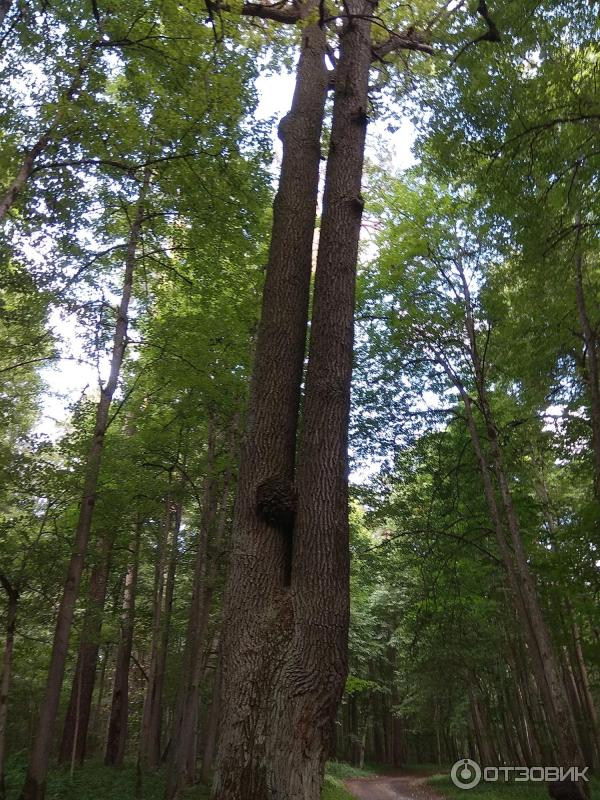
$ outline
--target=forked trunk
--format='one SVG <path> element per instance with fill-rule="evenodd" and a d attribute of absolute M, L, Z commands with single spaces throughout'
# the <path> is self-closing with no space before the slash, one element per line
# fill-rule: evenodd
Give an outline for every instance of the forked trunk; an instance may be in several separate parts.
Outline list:
<path fill-rule="evenodd" d="M 307 325 L 308 303 L 321 150 L 320 143 L 328 78 L 324 60 L 326 43 L 324 33 L 316 23 L 304 29 L 292 109 L 279 125 L 283 148 L 280 182 L 273 210 L 273 229 L 256 350 L 246 433 L 242 450 L 233 525 L 233 542 L 223 612 L 221 731 L 213 792 L 218 800 L 265 799 L 278 789 L 267 780 L 266 739 L 269 723 L 267 710 L 273 701 L 273 685 L 293 631 L 289 614 L 289 553 L 294 501 L 293 485 L 297 429 Z"/>
<path fill-rule="evenodd" d="M 340 38 L 340 54 L 336 76 L 331 136 L 326 175 L 314 293 L 303 418 L 298 451 L 297 484 L 297 510 L 294 530 L 289 613 L 293 630 L 269 703 L 267 776 L 265 796 L 307 800 L 319 800 L 325 762 L 328 755 L 336 713 L 347 678 L 347 643 L 349 604 L 348 435 L 353 349 L 356 269 L 363 204 L 361 186 L 368 108 L 368 82 L 371 59 L 370 24 L 374 7 L 368 0 L 348 0 L 346 7 L 349 16 Z"/>

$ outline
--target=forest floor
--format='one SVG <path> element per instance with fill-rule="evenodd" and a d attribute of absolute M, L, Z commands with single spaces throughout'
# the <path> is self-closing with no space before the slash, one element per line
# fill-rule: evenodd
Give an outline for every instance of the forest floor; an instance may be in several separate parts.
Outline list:
<path fill-rule="evenodd" d="M 432 789 L 428 782 L 430 777 L 421 772 L 413 773 L 408 772 L 404 774 L 358 778 L 345 781 L 345 785 L 352 795 L 360 800 L 441 800 L 442 795 Z"/>
<path fill-rule="evenodd" d="M 547 785 L 536 783 L 481 783 L 475 788 L 468 790 L 458 788 L 453 785 L 447 772 L 441 774 L 435 770 L 416 770 L 406 769 L 395 774 L 367 775 L 346 778 L 342 783 L 350 796 L 359 800 L 548 800 Z M 591 798 L 600 800 L 600 781 L 596 777 L 591 780 L 590 792 Z"/>
<path fill-rule="evenodd" d="M 384 774 L 384 768 L 368 767 L 362 770 L 340 762 L 330 762 L 327 767 L 321 800 L 548 800 L 546 786 L 538 784 L 504 784 L 482 783 L 477 788 L 467 791 L 453 787 L 447 771 L 440 775 L 440 768 L 430 766 L 414 767 L 391 774 Z M 145 776 L 141 787 L 137 784 L 135 767 L 130 764 L 119 770 L 105 768 L 101 763 L 90 761 L 71 775 L 69 769 L 54 767 L 50 772 L 46 796 L 48 800 L 164 800 L 164 770 Z M 26 766 L 26 754 L 8 759 L 6 779 L 7 789 L 6 800 L 16 800 L 23 782 Z M 209 788 L 199 784 L 182 795 L 182 800 L 208 800 Z M 596 777 L 591 783 L 591 798 L 600 800 L 600 781 Z"/>

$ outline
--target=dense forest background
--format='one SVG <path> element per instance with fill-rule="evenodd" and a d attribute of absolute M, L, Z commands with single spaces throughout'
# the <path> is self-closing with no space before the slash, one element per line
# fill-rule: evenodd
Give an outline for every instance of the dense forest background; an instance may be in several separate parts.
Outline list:
<path fill-rule="evenodd" d="M 325 220 L 327 202 L 296 193 L 296 233 L 278 231 L 275 192 L 293 145 L 316 177 L 332 140 L 331 109 L 344 95 L 342 79 L 353 30 L 371 26 L 365 64 L 369 99 L 355 128 L 377 120 L 368 145 L 361 195 L 351 196 L 360 223 L 350 435 L 350 614 L 348 672 L 333 730 L 321 748 L 329 758 L 358 765 L 450 764 L 468 754 L 489 765 L 584 764 L 600 770 L 600 327 L 600 89 L 599 5 L 593 1 L 439 2 L 348 4 L 177 3 L 166 0 L 67 3 L 0 0 L 0 569 L 3 664 L 0 686 L 0 797 L 41 800 L 49 768 L 48 797 L 174 797 L 212 776 L 219 741 L 231 742 L 232 712 L 223 709 L 222 666 L 236 649 L 229 639 L 239 559 L 229 580 L 236 487 L 251 396 L 267 373 L 253 370 L 266 279 L 277 256 L 293 258 L 300 234 L 352 262 L 352 230 Z M 325 127 L 311 151 L 309 123 L 316 95 L 295 91 L 305 129 L 273 153 L 274 121 L 256 117 L 258 76 L 297 70 L 297 88 L 319 38 L 330 77 L 310 77 L 325 106 Z M 324 394 L 311 395 L 311 366 L 300 411 L 300 431 L 327 460 L 329 438 L 314 432 Z M 334 271 L 325 313 L 314 306 L 312 333 L 355 295 L 338 290 Z M 394 166 L 393 147 L 412 125 L 415 165 L 400 171 Z M 78 396 L 59 384 L 66 362 L 94 377 Z M 286 371 L 286 356 L 273 348 L 269 357 L 274 373 Z M 297 513 L 321 515 L 317 490 Z M 307 581 L 319 597 L 319 555 Z M 363 168 L 355 148 L 343 169 Z M 280 585 L 295 585 L 285 562 Z"/>

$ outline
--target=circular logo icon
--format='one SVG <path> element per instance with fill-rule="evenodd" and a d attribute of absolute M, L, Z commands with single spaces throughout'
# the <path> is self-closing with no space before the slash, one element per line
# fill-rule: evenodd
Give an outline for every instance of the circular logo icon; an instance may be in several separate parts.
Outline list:
<path fill-rule="evenodd" d="M 453 783 L 456 787 L 463 789 L 470 789 L 478 785 L 481 779 L 482 772 L 480 766 L 474 761 L 470 759 L 461 759 L 454 764 L 451 770 L 450 776 Z"/>

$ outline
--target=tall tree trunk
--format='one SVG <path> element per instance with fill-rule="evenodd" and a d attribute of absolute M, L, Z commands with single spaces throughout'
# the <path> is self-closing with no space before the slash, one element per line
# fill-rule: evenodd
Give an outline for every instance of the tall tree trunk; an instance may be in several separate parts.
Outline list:
<path fill-rule="evenodd" d="M 592 431 L 592 444 L 595 469 L 594 484 L 596 495 L 600 500 L 600 370 L 598 361 L 597 336 L 591 324 L 587 308 L 583 279 L 583 256 L 579 248 L 575 260 L 575 283 L 577 310 L 585 347 L 585 375 L 589 393 L 590 403 L 590 415 Z"/>
<path fill-rule="evenodd" d="M 489 730 L 487 726 L 484 722 L 480 704 L 476 691 L 470 683 L 468 687 L 468 692 L 470 709 L 474 732 L 481 765 L 490 766 L 496 764 L 492 749 L 489 744 L 490 738 Z"/>
<path fill-rule="evenodd" d="M 577 623 L 573 620 L 571 624 L 571 630 L 576 664 L 580 688 L 586 710 L 590 736 L 595 745 L 595 760 L 592 766 L 597 769 L 600 765 L 600 730 L 597 712 L 591 688 L 587 667 L 583 653 L 580 629 Z M 572 616 L 572 610 L 567 600 L 567 609 Z"/>
<path fill-rule="evenodd" d="M 89 595 L 68 708 L 66 714 L 59 754 L 59 763 L 83 763 L 86 752 L 86 745 L 96 673 L 96 669 L 109 569 L 110 557 L 114 538 L 112 534 L 106 532 L 102 535 L 99 550 L 99 559 L 91 571 Z"/>
<path fill-rule="evenodd" d="M 507 638 L 506 647 L 509 661 L 513 673 L 520 703 L 521 714 L 525 723 L 529 745 L 532 753 L 534 765 L 549 764 L 554 761 L 554 755 L 541 711 L 540 698 L 540 693 L 534 682 L 526 660 L 523 647 L 510 634 Z"/>
<path fill-rule="evenodd" d="M 266 798 L 276 787 L 268 788 L 265 758 L 265 740 L 269 723 L 266 710 L 272 702 L 273 680 L 282 663 L 284 643 L 291 637 L 287 598 L 289 591 L 289 539 L 291 525 L 296 436 L 306 338 L 308 303 L 321 150 L 320 143 L 328 78 L 325 62 L 326 37 L 318 25 L 310 24 L 304 29 L 292 108 L 278 128 L 283 147 L 280 182 L 273 210 L 273 228 L 254 366 L 246 434 L 242 450 L 234 515 L 232 552 L 224 602 L 223 622 L 221 726 L 213 792 L 219 800 Z"/>
<path fill-rule="evenodd" d="M 0 582 L 7 593 L 7 604 L 5 629 L 6 633 L 1 675 L 0 676 L 0 798 L 4 800 L 5 794 L 5 785 L 4 772 L 6 739 L 8 712 L 8 702 L 12 676 L 12 666 L 19 594 L 18 590 L 13 586 L 5 575 L 0 574 Z"/>
<path fill-rule="evenodd" d="M 202 501 L 203 505 L 197 538 L 192 591 L 179 686 L 175 704 L 175 710 L 172 730 L 166 791 L 166 797 L 170 799 L 176 796 L 183 787 L 193 784 L 195 777 L 195 764 L 192 769 L 192 774 L 188 773 L 188 760 L 187 755 L 191 743 L 196 739 L 198 698 L 196 688 L 200 678 L 204 627 L 208 542 L 216 511 L 216 481 L 214 473 L 215 439 L 212 430 L 209 434 L 206 474 Z"/>
<path fill-rule="evenodd" d="M 52 742 L 59 702 L 72 623 L 92 522 L 106 431 L 109 423 L 109 415 L 112 399 L 117 387 L 125 352 L 129 310 L 138 245 L 141 237 L 144 214 L 144 206 L 150 174 L 146 172 L 139 196 L 127 246 L 123 285 L 114 335 L 109 377 L 102 389 L 97 407 L 93 436 L 85 467 L 85 475 L 75 538 L 57 619 L 45 692 L 43 698 L 35 737 L 30 756 L 28 771 L 21 794 L 21 800 L 43 800 Z"/>
<path fill-rule="evenodd" d="M 547 704 L 546 710 L 549 715 L 559 750 L 559 757 L 563 766 L 582 766 L 584 761 L 574 725 L 559 664 L 549 630 L 543 615 L 533 577 L 523 543 L 518 518 L 514 506 L 486 386 L 484 370 L 478 349 L 474 316 L 469 286 L 462 265 L 458 262 L 457 267 L 461 278 L 465 313 L 464 322 L 469 344 L 469 353 L 474 373 L 479 405 L 484 420 L 494 473 L 499 490 L 503 515 L 508 528 L 509 540 L 505 538 L 504 525 L 497 504 L 488 462 L 483 452 L 474 416 L 472 402 L 460 380 L 449 370 L 460 393 L 466 411 L 467 423 L 483 483 L 486 500 L 493 521 L 499 547 L 522 626 Z M 580 790 L 585 794 L 587 787 L 580 783 Z"/>
<path fill-rule="evenodd" d="M 206 663 L 206 633 L 218 561 L 214 558 L 208 564 L 209 539 L 214 536 L 213 547 L 218 553 L 224 536 L 229 507 L 230 488 L 230 473 L 225 473 L 218 519 L 217 481 L 214 472 L 215 443 L 213 434 L 209 438 L 209 449 L 207 461 L 207 474 L 203 495 L 203 508 L 199 530 L 194 571 L 194 578 L 180 682 L 175 707 L 166 791 L 166 798 L 173 798 L 185 787 L 193 784 L 196 779 L 198 713 L 200 686 Z"/>
<path fill-rule="evenodd" d="M 373 705 L 374 709 L 373 720 L 373 755 L 375 763 L 381 764 L 385 763 L 386 758 L 385 745 L 384 720 L 382 696 L 380 692 L 375 692 L 373 696 Z"/>
<path fill-rule="evenodd" d="M 201 770 L 201 778 L 204 783 L 208 783 L 211 777 L 218 740 L 220 711 L 221 699 L 221 676 L 220 657 L 215 672 L 212 697 L 205 734 Z"/>
<path fill-rule="evenodd" d="M 585 706 L 585 701 L 580 692 L 581 687 L 576 680 L 570 653 L 567 647 L 562 647 L 562 654 L 563 677 L 570 704 L 573 726 L 577 730 L 582 749 L 585 759 L 585 763 L 591 766 L 595 759 L 595 744 L 593 740 L 590 736 L 590 731 L 588 726 L 587 713 Z"/>
<path fill-rule="evenodd" d="M 348 704 L 349 708 L 349 740 L 348 759 L 349 763 L 355 766 L 359 766 L 360 754 L 360 745 L 359 740 L 360 718 L 358 699 L 357 693 L 352 693 L 349 698 Z"/>
<path fill-rule="evenodd" d="M 93 709 L 90 718 L 87 744 L 85 752 L 97 754 L 102 751 L 105 743 L 105 732 L 103 722 L 104 695 L 106 686 L 107 666 L 111 652 L 111 647 L 109 642 L 104 647 L 100 646 L 98 657 L 100 668 L 98 679 L 98 689 Z"/>
<path fill-rule="evenodd" d="M 152 614 L 152 631 L 150 647 L 150 655 L 139 736 L 138 757 L 138 763 L 139 771 L 154 769 L 158 767 L 160 760 L 160 744 L 154 736 L 155 726 L 154 722 L 156 705 L 155 695 L 156 687 L 156 677 L 160 656 L 160 649 L 162 638 L 162 618 L 167 564 L 168 546 L 172 520 L 171 497 L 170 493 L 171 475 L 169 475 L 169 490 L 164 500 L 165 508 L 163 523 L 158 533 L 157 550 L 155 563 Z"/>
<path fill-rule="evenodd" d="M 135 619 L 135 604 L 137 584 L 139 553 L 142 527 L 142 522 L 139 516 L 136 522 L 132 554 L 125 580 L 120 637 L 116 660 L 112 697 L 104 761 L 105 765 L 119 767 L 123 765 L 127 740 L 129 708 L 129 676 Z"/>
<path fill-rule="evenodd" d="M 502 463 L 499 459 L 499 450 L 494 429 L 488 424 L 487 430 L 492 450 L 495 471 L 500 484 L 504 511 L 509 524 L 513 549 L 509 547 L 497 502 L 487 461 L 482 448 L 474 417 L 471 399 L 461 386 L 461 393 L 472 443 L 484 486 L 484 492 L 515 606 L 536 674 L 538 684 L 545 700 L 545 710 L 549 718 L 553 735 L 558 747 L 558 756 L 563 766 L 582 766 L 582 756 L 576 732 L 573 728 L 571 714 L 564 685 L 548 629 L 542 614 L 533 580 L 524 551 Z"/>
<path fill-rule="evenodd" d="M 181 505 L 176 506 L 174 515 L 171 506 L 171 499 L 169 495 L 166 500 L 165 521 L 156 572 L 151 657 L 140 732 L 139 759 L 141 770 L 155 770 L 160 766 L 161 757 L 162 701 L 174 587 L 179 531 L 181 520 Z"/>
<path fill-rule="evenodd" d="M 356 271 L 363 202 L 360 194 L 366 132 L 371 48 L 370 29 L 374 5 L 367 0 L 348 0 L 346 7 L 349 16 L 340 37 L 340 56 L 337 66 L 331 135 L 324 189 L 323 206 L 315 282 L 305 396 L 297 469 L 297 511 L 293 537 L 291 588 L 282 609 L 293 632 L 272 694 L 268 742 L 267 777 L 268 796 L 319 800 L 324 766 L 336 713 L 346 681 L 349 607 L 348 433 L 352 368 Z"/>

